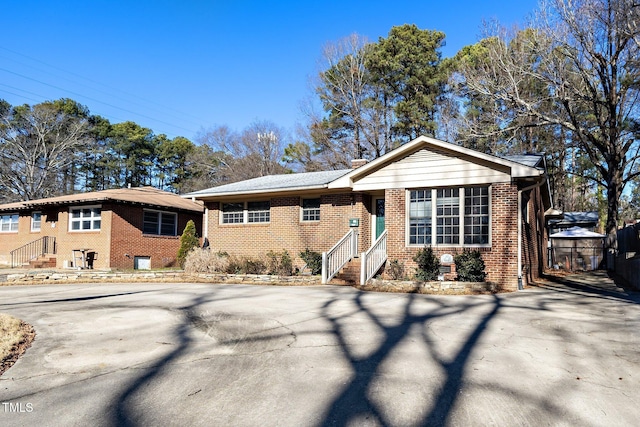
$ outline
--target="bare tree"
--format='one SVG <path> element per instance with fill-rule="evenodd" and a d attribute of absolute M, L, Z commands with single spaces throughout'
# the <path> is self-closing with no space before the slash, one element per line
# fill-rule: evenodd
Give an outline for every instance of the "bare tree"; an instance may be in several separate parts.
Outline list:
<path fill-rule="evenodd" d="M 73 161 L 74 151 L 87 143 L 89 125 L 85 111 L 80 111 L 79 105 L 69 100 L 61 100 L 53 102 L 45 102 L 31 107 L 27 105 L 11 108 L 5 103 L 0 109 L 0 186 L 10 193 L 12 199 L 29 200 L 55 195 L 59 192 L 56 187 L 61 181 L 58 176 L 61 171 L 65 171 Z"/>
<path fill-rule="evenodd" d="M 287 169 L 283 167 L 281 163 L 284 153 L 284 145 L 287 140 L 287 135 L 281 128 L 268 121 L 256 121 L 243 130 L 240 134 L 233 132 L 226 126 L 219 126 L 202 132 L 196 139 L 200 146 L 207 146 L 207 150 L 200 149 L 196 150 L 200 159 L 192 158 L 190 163 L 200 171 L 199 175 L 208 176 L 203 182 L 210 182 L 214 185 L 219 185 L 257 177 L 281 173 L 285 173 Z"/>
<path fill-rule="evenodd" d="M 606 232 L 614 239 L 618 221 L 619 200 L 625 185 L 640 174 L 637 164 L 640 159 L 638 136 L 640 99 L 638 90 L 640 46 L 634 41 L 638 31 L 632 32 L 639 13 L 632 0 L 552 0 L 542 4 L 538 18 L 523 38 L 523 32 L 511 34 L 503 28 L 493 32 L 493 37 L 483 40 L 486 57 L 484 61 L 463 67 L 462 74 L 471 93 L 492 100 L 492 110 L 485 113 L 492 114 L 498 126 L 492 130 L 494 136 L 514 134 L 521 130 L 533 127 L 557 127 L 565 131 L 568 139 L 586 154 L 595 168 L 596 175 L 588 177 L 607 189 L 607 211 Z M 530 90 L 532 84 L 544 90 Z"/>

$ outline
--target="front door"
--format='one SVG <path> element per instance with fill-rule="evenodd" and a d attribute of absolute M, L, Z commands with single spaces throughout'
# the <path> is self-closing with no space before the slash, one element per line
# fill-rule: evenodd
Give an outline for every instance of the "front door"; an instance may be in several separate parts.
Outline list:
<path fill-rule="evenodd" d="M 374 199 L 375 207 L 375 239 L 377 240 L 380 235 L 382 234 L 385 229 L 385 198 L 378 198 Z"/>

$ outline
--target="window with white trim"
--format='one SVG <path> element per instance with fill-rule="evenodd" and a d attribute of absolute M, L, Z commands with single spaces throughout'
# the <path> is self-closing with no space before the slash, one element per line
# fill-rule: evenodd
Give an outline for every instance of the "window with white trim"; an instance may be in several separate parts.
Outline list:
<path fill-rule="evenodd" d="M 465 211 L 464 222 L 464 244 L 489 244 L 489 191 L 488 187 L 473 187 L 471 188 L 465 188 L 465 194 L 464 207 Z"/>
<path fill-rule="evenodd" d="M 430 245 L 432 233 L 432 194 L 431 190 L 415 190 L 410 192 L 409 217 L 409 244 L 414 245 Z"/>
<path fill-rule="evenodd" d="M 252 223 L 259 223 L 270 222 L 270 201 L 262 201 L 260 202 L 247 202 L 247 222 Z"/>
<path fill-rule="evenodd" d="M 410 190 L 408 194 L 407 243 L 411 245 L 488 245 L 490 241 L 490 209 L 489 186 L 480 187 L 457 187 L 433 189 L 422 189 Z"/>
<path fill-rule="evenodd" d="M 222 223 L 225 224 L 244 223 L 244 203 L 222 203 L 221 209 L 222 211 Z"/>
<path fill-rule="evenodd" d="M 312 199 L 302 199 L 302 221 L 306 222 L 309 221 L 320 221 L 320 208 L 321 202 L 320 198 L 314 198 Z"/>
<path fill-rule="evenodd" d="M 99 231 L 101 228 L 101 206 L 85 206 L 87 207 L 70 208 L 69 213 L 69 231 Z"/>
<path fill-rule="evenodd" d="M 41 227 L 42 213 L 40 212 L 32 212 L 31 217 L 31 231 L 33 232 L 37 232 L 41 231 Z"/>
<path fill-rule="evenodd" d="M 18 232 L 19 214 L 15 213 L 5 214 L 0 215 L 0 232 Z"/>
<path fill-rule="evenodd" d="M 448 244 L 457 245 L 460 241 L 460 215 L 459 188 L 445 188 L 436 190 L 436 244 Z"/>
<path fill-rule="evenodd" d="M 144 209 L 143 214 L 143 234 L 159 235 L 166 236 L 177 236 L 177 214 L 173 212 L 157 211 Z"/>
<path fill-rule="evenodd" d="M 226 203 L 221 203 L 221 223 L 224 224 L 262 223 L 266 223 L 270 222 L 270 201 L 258 201 L 254 202 L 248 202 Z"/>

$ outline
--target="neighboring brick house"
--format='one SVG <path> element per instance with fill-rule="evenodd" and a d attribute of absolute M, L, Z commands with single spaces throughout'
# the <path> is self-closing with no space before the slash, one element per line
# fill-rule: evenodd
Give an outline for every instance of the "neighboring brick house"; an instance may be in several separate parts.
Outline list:
<path fill-rule="evenodd" d="M 358 256 L 361 262 L 379 272 L 377 264 L 396 259 L 404 263 L 407 274 L 415 270 L 413 257 L 420 248 L 431 246 L 444 262 L 450 263 L 451 257 L 467 248 L 479 249 L 486 264 L 487 280 L 511 289 L 526 285 L 543 272 L 547 239 L 544 224 L 544 213 L 552 204 L 546 177 L 544 158 L 540 155 L 524 155 L 505 158 L 488 155 L 428 137 L 420 137 L 371 162 L 361 162 L 355 169 L 267 176 L 198 191 L 182 196 L 204 201 L 205 207 L 204 236 L 208 237 L 212 248 L 237 255 L 260 256 L 271 250 L 288 250 L 299 266 L 303 265 L 297 254 L 306 249 L 326 253 L 324 279 L 328 279 L 347 262 Z M 333 266 L 334 251 L 329 250 L 345 236 L 346 241 L 336 252 L 349 252 Z M 369 271 L 360 281 L 367 280 L 373 274 Z M 455 279 L 455 270 L 444 277 Z M 365 257 L 358 255 L 371 249 Z"/>
<path fill-rule="evenodd" d="M 46 254 L 45 258 L 52 261 L 42 265 L 53 267 L 79 267 L 84 260 L 85 267 L 127 269 L 138 268 L 142 269 L 175 266 L 179 243 L 179 237 L 190 219 L 195 222 L 197 231 L 201 236 L 203 205 L 173 194 L 150 187 L 115 189 L 26 201 L 0 205 L 0 264 L 20 266 L 38 256 Z"/>

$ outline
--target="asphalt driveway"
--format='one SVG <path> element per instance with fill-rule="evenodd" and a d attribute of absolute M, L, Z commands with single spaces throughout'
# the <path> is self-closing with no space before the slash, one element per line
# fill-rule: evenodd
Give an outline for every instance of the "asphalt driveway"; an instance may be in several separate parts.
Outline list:
<path fill-rule="evenodd" d="M 38 333 L 34 344 L 21 359 L 0 378 L 0 425 L 83 426 L 137 425 L 242 426 L 386 425 L 399 426 L 436 425 L 476 426 L 495 425 L 640 426 L 640 411 L 637 402 L 640 392 L 640 295 L 623 292 L 602 275 L 509 294 L 470 296 L 439 296 L 361 292 L 349 287 L 292 287 L 186 284 L 97 284 L 0 287 L 0 310 L 32 323 Z"/>

